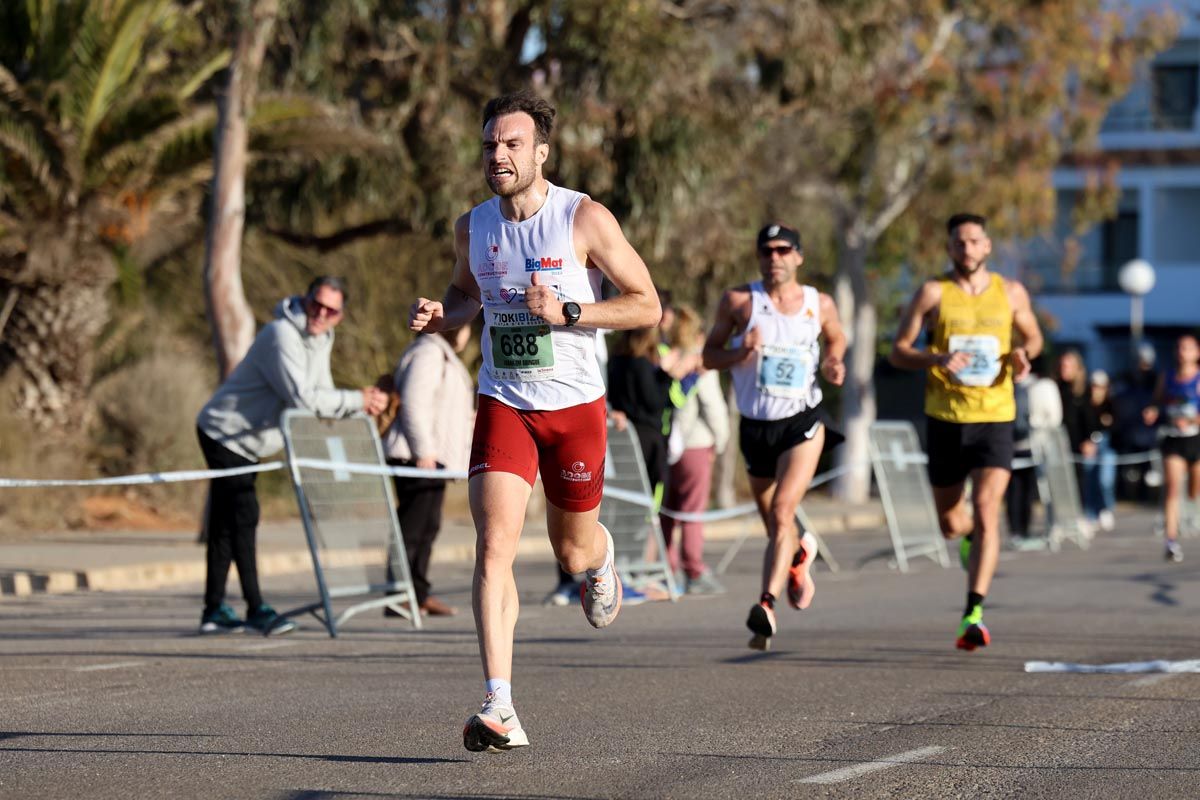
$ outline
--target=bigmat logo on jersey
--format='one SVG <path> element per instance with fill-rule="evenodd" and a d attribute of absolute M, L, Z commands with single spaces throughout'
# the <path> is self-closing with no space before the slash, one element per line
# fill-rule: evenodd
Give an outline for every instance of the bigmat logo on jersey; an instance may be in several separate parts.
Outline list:
<path fill-rule="evenodd" d="M 525 258 L 525 272 L 557 271 L 562 269 L 564 262 L 562 258 L 539 257 L 541 258 Z"/>

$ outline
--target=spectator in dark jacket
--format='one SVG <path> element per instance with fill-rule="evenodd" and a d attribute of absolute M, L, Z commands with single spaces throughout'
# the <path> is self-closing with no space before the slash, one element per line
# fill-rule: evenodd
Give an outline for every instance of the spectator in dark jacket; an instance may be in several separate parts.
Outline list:
<path fill-rule="evenodd" d="M 1085 475 L 1083 498 L 1084 509 L 1088 519 L 1098 524 L 1102 530 L 1112 530 L 1115 523 L 1113 509 L 1115 505 L 1116 453 L 1112 446 L 1112 433 L 1115 423 L 1114 405 L 1111 398 L 1109 376 L 1102 369 L 1092 372 L 1089 393 L 1089 407 L 1094 426 L 1090 438 L 1095 447 L 1094 454 L 1085 461 L 1084 468 Z"/>
<path fill-rule="evenodd" d="M 661 354 L 659 347 L 659 332 L 655 327 L 621 332 L 612 353 L 608 367 L 608 397 L 614 419 L 619 429 L 632 424 L 637 433 L 650 483 L 655 490 L 656 499 L 661 499 L 661 487 L 667 471 L 669 423 L 664 423 L 666 413 L 672 406 L 670 393 L 675 371 L 685 375 L 695 364 L 685 364 L 683 356 L 675 349 Z"/>
<path fill-rule="evenodd" d="M 1090 400 L 1088 389 L 1088 376 L 1081 357 L 1077 351 L 1069 350 L 1059 356 L 1057 367 L 1058 382 L 1063 408 L 1063 424 L 1067 430 L 1071 448 L 1074 453 L 1089 458 L 1095 454 L 1095 445 L 1090 438 L 1096 429 L 1096 423 Z"/>
<path fill-rule="evenodd" d="M 1158 426 L 1146 424 L 1142 410 L 1153 404 L 1158 375 L 1155 368 L 1156 354 L 1152 344 L 1144 343 L 1139 346 L 1134 367 L 1115 388 L 1113 401 L 1116 423 L 1113 429 L 1113 445 L 1118 454 L 1146 454 L 1158 448 Z M 1120 469 L 1120 486 L 1126 496 L 1145 501 L 1154 499 L 1154 489 L 1160 482 L 1154 478 L 1161 478 L 1148 459 L 1140 463 L 1127 464 Z"/>

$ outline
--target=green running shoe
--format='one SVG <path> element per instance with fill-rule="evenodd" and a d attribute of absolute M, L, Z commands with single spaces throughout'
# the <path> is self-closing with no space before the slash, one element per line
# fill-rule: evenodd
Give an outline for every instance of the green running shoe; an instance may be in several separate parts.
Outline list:
<path fill-rule="evenodd" d="M 958 628 L 957 635 L 956 648 L 970 652 L 979 647 L 986 647 L 990 642 L 990 634 L 982 619 L 982 606 L 975 606 L 971 611 L 963 617 Z"/>
<path fill-rule="evenodd" d="M 959 540 L 959 556 L 961 565 L 964 570 L 968 570 L 972 543 L 970 536 L 965 536 Z"/>

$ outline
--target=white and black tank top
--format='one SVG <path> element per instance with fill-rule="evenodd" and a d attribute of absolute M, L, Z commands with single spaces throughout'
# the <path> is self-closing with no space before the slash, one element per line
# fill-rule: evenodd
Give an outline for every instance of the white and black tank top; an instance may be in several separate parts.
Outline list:
<path fill-rule="evenodd" d="M 586 195 L 549 184 L 546 202 L 532 217 L 516 223 L 503 217 L 498 197 L 476 206 L 470 213 L 470 268 L 479 287 L 484 316 L 482 343 L 484 365 L 479 377 L 479 392 L 515 408 L 526 410 L 555 410 L 588 403 L 604 395 L 605 387 L 596 352 L 597 330 L 591 327 L 552 326 L 528 311 L 524 294 L 536 272 L 540 283 L 552 287 L 561 302 L 595 303 L 600 299 L 601 271 L 579 263 L 573 243 L 573 227 L 576 210 Z"/>
<path fill-rule="evenodd" d="M 803 306 L 794 314 L 786 315 L 779 311 L 759 280 L 750 285 L 752 310 L 746 330 L 731 340 L 732 347 L 740 347 L 745 333 L 754 329 L 760 330 L 762 346 L 759 358 L 736 366 L 731 370 L 737 404 L 741 416 L 757 420 L 782 420 L 817 406 L 823 397 L 816 376 L 820 359 L 819 339 L 821 328 L 819 293 L 812 286 L 803 286 Z"/>

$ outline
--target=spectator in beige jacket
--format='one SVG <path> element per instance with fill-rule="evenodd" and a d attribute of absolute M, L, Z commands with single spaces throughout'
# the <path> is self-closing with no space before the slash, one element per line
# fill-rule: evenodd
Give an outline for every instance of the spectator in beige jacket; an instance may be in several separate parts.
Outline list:
<path fill-rule="evenodd" d="M 705 512 L 708 507 L 714 462 L 718 453 L 724 451 L 730 436 L 729 413 L 717 372 L 699 366 L 678 381 L 685 400 L 673 413 L 668 459 L 670 463 L 663 506 L 667 509 L 695 513 Z M 680 521 L 663 513 L 661 522 L 671 568 L 678 574 L 681 570 L 686 591 L 692 594 L 721 594 L 725 590 L 710 573 L 703 560 L 704 524 L 698 521 Z M 690 307 L 678 306 L 677 320 L 670 334 L 670 344 L 682 361 L 698 356 L 705 338 L 700 316 Z"/>
<path fill-rule="evenodd" d="M 395 389 L 399 396 L 399 410 L 384 440 L 388 464 L 428 469 L 467 470 L 474 419 L 475 386 L 472 378 L 459 356 L 470 339 L 470 325 L 441 333 L 420 335 L 402 354 L 394 375 Z M 446 480 L 434 477 L 398 477 L 394 478 L 397 500 L 397 514 L 406 549 L 417 602 L 423 614 L 434 616 L 450 616 L 458 610 L 432 595 L 428 574 L 432 546 L 441 526 Z M 393 579 L 389 565 L 389 582 Z"/>

